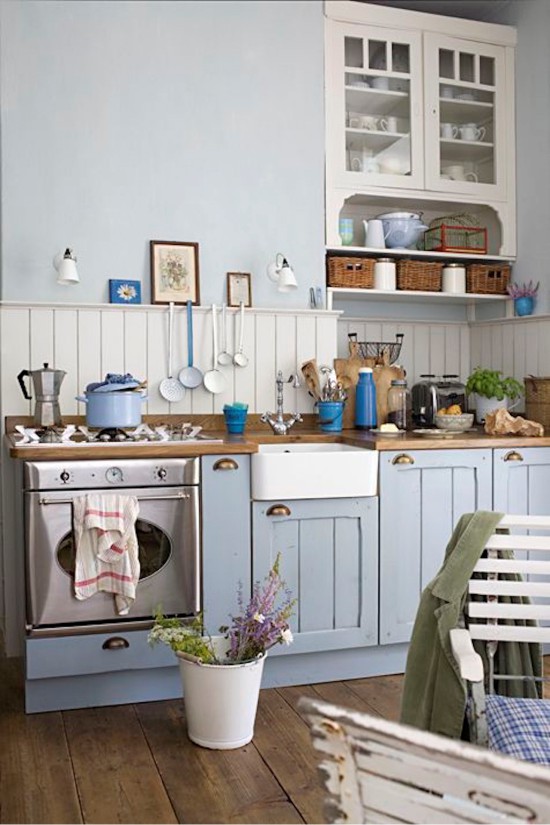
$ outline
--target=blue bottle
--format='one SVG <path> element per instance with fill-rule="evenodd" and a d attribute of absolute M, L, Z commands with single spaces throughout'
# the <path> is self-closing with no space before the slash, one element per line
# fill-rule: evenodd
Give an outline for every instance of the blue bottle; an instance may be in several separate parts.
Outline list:
<path fill-rule="evenodd" d="M 371 368 L 366 367 L 359 370 L 359 378 L 356 390 L 355 427 L 361 429 L 371 429 L 376 427 L 377 420 L 376 399 L 376 389 L 373 376 L 373 372 Z"/>

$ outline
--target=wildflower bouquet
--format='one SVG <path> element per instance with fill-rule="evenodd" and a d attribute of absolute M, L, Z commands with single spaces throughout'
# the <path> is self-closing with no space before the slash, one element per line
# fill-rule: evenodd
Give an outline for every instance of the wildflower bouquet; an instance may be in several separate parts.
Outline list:
<path fill-rule="evenodd" d="M 519 283 L 513 282 L 507 285 L 507 291 L 511 298 L 515 300 L 522 297 L 529 297 L 536 298 L 540 282 L 534 285 L 531 279 L 528 284 L 524 283 L 520 285 Z"/>
<path fill-rule="evenodd" d="M 280 557 L 279 553 L 263 583 L 255 583 L 251 599 L 245 607 L 243 591 L 240 586 L 238 596 L 239 616 L 231 616 L 231 625 L 219 627 L 219 632 L 227 642 L 225 660 L 220 660 L 217 654 L 215 640 L 205 632 L 202 613 L 188 623 L 176 618 L 165 618 L 159 610 L 154 617 L 155 623 L 147 638 L 151 645 L 161 642 L 167 644 L 175 651 L 195 657 L 207 664 L 236 664 L 255 659 L 264 654 L 276 644 L 290 644 L 293 639 L 288 620 L 293 614 L 296 601 L 291 595 L 279 573 Z M 284 594 L 282 600 L 278 598 L 282 590 Z"/>

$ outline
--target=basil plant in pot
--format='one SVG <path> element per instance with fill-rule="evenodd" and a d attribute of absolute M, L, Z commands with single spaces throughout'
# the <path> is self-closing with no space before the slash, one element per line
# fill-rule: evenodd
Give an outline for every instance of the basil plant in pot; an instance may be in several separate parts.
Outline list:
<path fill-rule="evenodd" d="M 476 419 L 478 423 L 484 423 L 487 413 L 499 408 L 512 409 L 517 405 L 524 390 L 522 384 L 512 377 L 502 377 L 502 371 L 485 369 L 478 366 L 469 376 L 466 383 L 466 393 L 475 395 Z"/>
<path fill-rule="evenodd" d="M 290 644 L 293 639 L 289 624 L 296 601 L 286 587 L 279 573 L 280 557 L 279 553 L 263 583 L 255 583 L 251 598 L 245 606 L 242 586 L 238 593 L 239 615 L 230 617 L 231 623 L 218 629 L 221 635 L 210 636 L 205 630 L 201 613 L 189 623 L 177 618 L 165 618 L 160 611 L 156 613 L 154 626 L 149 634 L 149 644 L 164 643 L 170 646 L 178 658 L 184 696 L 188 736 L 195 743 L 207 748 L 224 749 L 239 748 L 252 740 L 264 663 L 268 650 L 278 644 Z"/>

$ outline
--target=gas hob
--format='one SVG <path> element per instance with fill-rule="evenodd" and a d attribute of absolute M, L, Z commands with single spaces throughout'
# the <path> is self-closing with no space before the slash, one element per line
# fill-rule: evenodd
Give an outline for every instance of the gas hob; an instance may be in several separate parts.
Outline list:
<path fill-rule="evenodd" d="M 189 423 L 176 426 L 172 425 L 160 425 L 151 427 L 147 424 L 142 424 L 132 430 L 126 430 L 115 428 L 100 430 L 92 430 L 85 426 L 68 425 L 64 427 L 56 428 L 52 427 L 43 429 L 27 427 L 23 425 L 15 425 L 15 434 L 22 437 L 15 442 L 15 446 L 30 446 L 43 448 L 65 446 L 117 445 L 122 447 L 128 445 L 135 447 L 141 444 L 172 444 L 178 442 L 194 442 L 198 441 L 221 442 L 223 439 L 213 438 L 202 433 L 202 428 Z"/>

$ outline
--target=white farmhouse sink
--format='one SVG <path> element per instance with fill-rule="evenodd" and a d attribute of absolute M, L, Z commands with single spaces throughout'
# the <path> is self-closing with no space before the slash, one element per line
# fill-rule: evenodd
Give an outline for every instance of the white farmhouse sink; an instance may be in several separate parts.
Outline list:
<path fill-rule="evenodd" d="M 288 443 L 260 445 L 259 452 L 251 455 L 251 491 L 253 500 L 332 498 L 372 496 L 377 495 L 378 455 L 376 451 L 342 444 L 317 442 L 296 444 Z"/>

